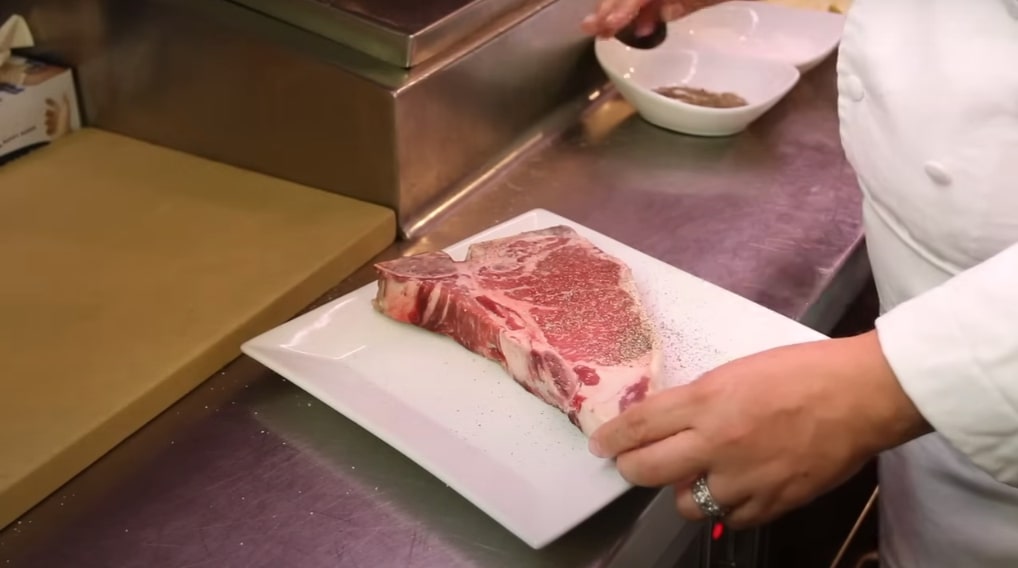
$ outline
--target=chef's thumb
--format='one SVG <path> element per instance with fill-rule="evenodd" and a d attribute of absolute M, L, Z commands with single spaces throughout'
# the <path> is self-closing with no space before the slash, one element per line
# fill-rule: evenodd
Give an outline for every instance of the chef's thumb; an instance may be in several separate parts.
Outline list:
<path fill-rule="evenodd" d="M 634 24 L 634 34 L 638 37 L 644 37 L 650 35 L 654 30 L 656 25 L 662 20 L 663 0 L 652 0 L 640 8 Z"/>

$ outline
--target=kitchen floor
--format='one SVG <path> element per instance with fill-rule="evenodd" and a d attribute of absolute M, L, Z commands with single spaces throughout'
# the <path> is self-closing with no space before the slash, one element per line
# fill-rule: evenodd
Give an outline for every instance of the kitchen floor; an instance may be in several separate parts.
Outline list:
<path fill-rule="evenodd" d="M 875 508 L 867 515 L 841 561 L 834 567 L 832 563 L 862 512 L 876 485 L 877 480 L 874 464 L 871 463 L 845 484 L 810 504 L 785 516 L 770 527 L 767 568 L 876 568 L 877 562 L 866 562 L 866 555 L 877 549 L 877 523 Z M 871 330 L 879 308 L 875 289 L 871 283 L 848 310 L 846 315 L 830 335 L 836 337 L 851 336 Z"/>

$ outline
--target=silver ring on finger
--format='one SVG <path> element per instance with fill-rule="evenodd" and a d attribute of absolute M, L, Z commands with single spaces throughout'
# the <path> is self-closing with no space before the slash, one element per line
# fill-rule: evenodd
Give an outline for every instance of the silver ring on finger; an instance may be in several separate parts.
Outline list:
<path fill-rule="evenodd" d="M 722 519 L 729 511 L 726 507 L 724 507 L 717 502 L 712 495 L 708 487 L 706 476 L 701 476 L 692 484 L 692 498 L 707 518 L 714 520 Z"/>

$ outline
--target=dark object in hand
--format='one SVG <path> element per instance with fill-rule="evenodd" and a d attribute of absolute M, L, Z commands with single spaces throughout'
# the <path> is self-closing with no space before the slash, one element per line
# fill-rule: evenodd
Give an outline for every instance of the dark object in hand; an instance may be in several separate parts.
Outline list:
<path fill-rule="evenodd" d="M 630 47 L 637 49 L 652 49 L 663 43 L 667 36 L 667 24 L 663 21 L 657 21 L 653 30 L 650 34 L 638 37 L 636 33 L 636 23 L 631 23 L 615 35 L 616 39 Z"/>

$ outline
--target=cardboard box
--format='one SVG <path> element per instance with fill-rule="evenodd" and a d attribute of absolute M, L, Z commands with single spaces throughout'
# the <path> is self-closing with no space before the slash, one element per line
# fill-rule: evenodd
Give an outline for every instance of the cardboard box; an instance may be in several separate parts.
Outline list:
<path fill-rule="evenodd" d="M 16 56 L 12 56 L 0 66 L 0 164 L 33 149 L 47 144 L 81 127 L 81 121 L 73 74 L 71 69 Z"/>

